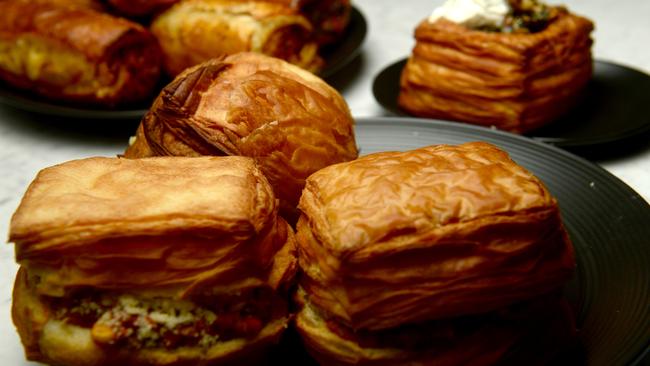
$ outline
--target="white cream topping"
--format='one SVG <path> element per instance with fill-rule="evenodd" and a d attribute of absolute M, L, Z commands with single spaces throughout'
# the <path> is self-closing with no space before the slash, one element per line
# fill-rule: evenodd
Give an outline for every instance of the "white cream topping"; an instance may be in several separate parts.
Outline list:
<path fill-rule="evenodd" d="M 488 26 L 498 27 L 502 25 L 506 16 L 510 10 L 510 6 L 508 0 L 447 0 L 443 5 L 435 9 L 429 18 L 429 22 L 434 22 L 441 18 L 472 28 Z"/>

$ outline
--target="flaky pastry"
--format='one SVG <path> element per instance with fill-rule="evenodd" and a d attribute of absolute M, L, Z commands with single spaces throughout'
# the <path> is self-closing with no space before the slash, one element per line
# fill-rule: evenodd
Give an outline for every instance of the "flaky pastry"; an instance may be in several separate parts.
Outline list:
<path fill-rule="evenodd" d="M 293 217 L 306 178 L 315 171 L 332 164 L 357 158 L 353 127 L 354 123 L 345 101 L 338 92 L 314 75 L 284 61 L 255 53 L 242 53 L 209 61 L 185 71 L 164 89 L 140 124 L 135 140 L 124 153 L 127 158 L 154 156 L 242 155 L 254 157 L 273 186 L 284 214 Z"/>
<path fill-rule="evenodd" d="M 558 14 L 543 30 L 532 33 L 506 33 L 471 29 L 443 18 L 432 22 L 425 20 L 420 23 L 415 31 L 416 45 L 401 75 L 398 105 L 412 115 L 461 121 L 486 126 L 495 126 L 500 129 L 518 133 L 527 132 L 555 120 L 573 106 L 592 75 L 591 37 L 592 22 L 559 7 L 551 9 Z"/>
<path fill-rule="evenodd" d="M 212 58 L 242 52 L 257 52 L 283 59 L 313 72 L 317 72 L 324 63 L 318 54 L 318 45 L 311 40 L 312 26 L 306 18 L 295 10 L 285 5 L 262 1 L 218 0 L 186 0 L 175 5 L 157 17 L 151 25 L 152 32 L 158 39 L 164 53 L 165 67 L 170 75 L 175 76 L 183 70 Z"/>
<path fill-rule="evenodd" d="M 320 170 L 308 178 L 299 205 L 302 215 L 297 225 L 300 267 L 304 273 L 300 281 L 311 302 L 352 329 L 380 330 L 410 323 L 486 312 L 551 291 L 561 286 L 572 276 L 575 264 L 572 247 L 562 223 L 557 203 L 539 179 L 512 161 L 505 152 L 487 143 L 476 142 L 456 146 L 438 145 L 405 152 L 387 152 L 368 155 L 353 161 L 334 165 Z"/>
<path fill-rule="evenodd" d="M 212 157 L 182 158 L 161 157 L 144 159 L 91 158 L 69 162 L 42 170 L 31 184 L 11 221 L 10 240 L 15 243 L 17 260 L 21 267 L 15 283 L 12 313 L 29 360 L 76 366 L 128 364 L 133 365 L 200 365 L 240 358 L 277 340 L 289 321 L 285 296 L 296 269 L 294 235 L 288 224 L 277 216 L 277 205 L 270 185 L 252 159 L 243 157 Z"/>
<path fill-rule="evenodd" d="M 81 7 L 61 6 L 23 0 L 0 1 L 0 79 L 18 88 L 27 90 L 54 100 L 89 103 L 108 106 L 141 101 L 150 97 L 160 74 L 160 49 L 154 37 L 143 27 L 135 23 Z"/>

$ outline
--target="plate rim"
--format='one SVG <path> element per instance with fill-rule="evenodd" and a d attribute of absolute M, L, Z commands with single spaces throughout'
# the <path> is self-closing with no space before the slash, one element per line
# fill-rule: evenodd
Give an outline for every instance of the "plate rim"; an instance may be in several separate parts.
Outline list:
<path fill-rule="evenodd" d="M 584 137 L 579 139 L 569 139 L 560 137 L 538 136 L 527 134 L 523 135 L 532 139 L 556 146 L 567 148 L 580 148 L 614 143 L 637 136 L 650 131 L 650 116 L 648 116 L 646 122 L 632 128 L 627 129 L 617 133 L 615 137 L 607 136 Z M 372 93 L 375 100 L 384 110 L 398 117 L 427 119 L 423 117 L 410 116 L 398 107 L 388 106 L 378 96 L 381 87 L 378 81 L 383 76 L 390 70 L 397 67 L 401 64 L 406 63 L 409 57 L 405 56 L 388 63 L 377 72 L 374 77 L 372 83 Z M 609 67 L 615 67 L 630 72 L 650 78 L 649 74 L 637 68 L 606 59 L 594 58 L 593 61 L 594 65 L 599 64 Z M 449 121 L 453 123 L 462 123 L 472 125 L 468 123 Z M 478 126 L 486 129 L 490 127 Z"/>

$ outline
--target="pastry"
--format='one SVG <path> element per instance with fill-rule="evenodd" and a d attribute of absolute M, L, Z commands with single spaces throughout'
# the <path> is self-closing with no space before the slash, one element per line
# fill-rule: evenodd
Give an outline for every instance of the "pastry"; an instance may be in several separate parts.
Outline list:
<path fill-rule="evenodd" d="M 408 113 L 417 116 L 454 120 L 486 126 L 492 126 L 515 133 L 524 133 L 549 123 L 565 113 L 576 101 L 592 74 L 591 38 L 592 22 L 561 7 L 546 6 L 531 0 L 513 1 L 499 0 L 469 1 L 449 0 L 444 6 L 436 10 L 430 18 L 421 22 L 415 31 L 416 45 L 401 75 L 398 105 Z"/>
<path fill-rule="evenodd" d="M 20 0 L 0 1 L 0 79 L 14 86 L 54 100 L 78 103 L 85 103 L 111 107 L 117 105 L 141 101 L 150 97 L 159 77 L 160 69 L 160 51 L 155 39 L 147 30 L 138 24 L 87 9 L 66 7 Z"/>
<path fill-rule="evenodd" d="M 135 139 L 125 152 L 127 159 L 154 156 L 242 155 L 254 157 L 271 183 L 280 202 L 282 213 L 290 218 L 296 215 L 295 209 L 306 178 L 315 171 L 332 164 L 357 158 L 357 153 L 353 130 L 354 122 L 345 101 L 338 92 L 314 75 L 284 61 L 255 53 L 240 53 L 223 58 L 211 60 L 185 71 L 164 89 L 140 124 Z"/>
<path fill-rule="evenodd" d="M 349 23 L 352 8 L 350 0 L 260 0 L 263 1 L 274 2 L 291 7 L 297 10 L 301 13 L 310 21 L 314 28 L 314 32 L 313 39 L 320 45 L 325 45 L 334 43 L 340 39 Z M 246 2 L 251 0 L 242 0 Z"/>
<path fill-rule="evenodd" d="M 214 0 L 187 0 L 177 4 L 157 17 L 151 25 L 152 32 L 158 39 L 164 53 L 165 67 L 168 73 L 174 77 L 184 69 L 212 58 L 247 51 L 258 52 L 283 59 L 313 72 L 317 72 L 324 63 L 318 54 L 318 46 L 311 40 L 312 26 L 306 18 L 293 9 L 284 5 L 266 1 Z"/>
<path fill-rule="evenodd" d="M 201 365 L 235 360 L 255 354 L 279 338 L 289 319 L 286 296 L 296 268 L 294 235 L 288 224 L 277 216 L 277 206 L 271 187 L 252 159 L 244 157 L 158 158 L 145 159 L 91 158 L 64 163 L 41 171 L 28 189 L 12 219 L 9 238 L 15 245 L 17 262 L 21 265 L 14 288 L 12 314 L 29 360 L 66 365 Z"/>
<path fill-rule="evenodd" d="M 321 318 L 360 334 L 394 333 L 407 326 L 446 319 L 475 316 L 492 312 L 554 292 L 570 279 L 575 267 L 573 249 L 562 223 L 557 203 L 540 180 L 512 161 L 506 153 L 491 144 L 476 142 L 456 146 L 438 145 L 405 152 L 387 152 L 368 155 L 353 161 L 333 165 L 320 170 L 308 178 L 298 206 L 302 214 L 296 226 L 301 273 L 300 285 L 306 295 L 307 313 L 298 316 L 306 327 L 318 327 Z M 316 355 L 325 351 L 312 346 L 313 330 L 303 329 L 299 320 L 298 327 L 308 337 L 306 344 Z M 360 347 L 350 352 L 365 360 Z"/>

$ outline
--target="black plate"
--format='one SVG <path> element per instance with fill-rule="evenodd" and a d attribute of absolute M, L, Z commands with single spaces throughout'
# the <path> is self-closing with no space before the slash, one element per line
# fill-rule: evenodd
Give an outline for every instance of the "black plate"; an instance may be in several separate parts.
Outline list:
<path fill-rule="evenodd" d="M 142 118 L 149 108 L 151 101 L 119 109 L 85 108 L 81 106 L 60 104 L 35 95 L 29 92 L 16 89 L 0 82 L 0 103 L 30 112 L 54 116 L 73 118 L 123 120 L 136 120 Z M 348 63 L 357 55 L 361 48 L 367 32 L 367 24 L 365 18 L 357 8 L 353 7 L 349 24 L 341 41 L 326 48 L 322 52 L 326 65 L 319 75 L 324 78 L 331 76 Z"/>
<path fill-rule="evenodd" d="M 568 114 L 551 124 L 525 134 L 526 136 L 561 147 L 581 147 L 614 142 L 650 131 L 650 76 L 639 71 L 609 62 L 596 60 L 594 64 L 594 74 L 578 104 Z M 399 77 L 406 61 L 403 59 L 386 67 L 374 78 L 373 93 L 376 99 L 384 108 L 397 115 L 406 116 L 406 112 L 400 109 L 397 104 L 399 89 Z"/>
<path fill-rule="evenodd" d="M 365 39 L 367 31 L 367 23 L 362 13 L 355 7 L 353 7 L 350 18 L 350 22 L 345 32 L 340 41 L 330 46 L 324 48 L 321 52 L 326 63 L 324 68 L 319 75 L 323 78 L 327 78 L 333 75 L 357 56 Z"/>
<path fill-rule="evenodd" d="M 492 143 L 507 151 L 515 161 L 532 172 L 543 181 L 558 200 L 564 221 L 576 251 L 577 274 L 564 291 L 576 314 L 582 352 L 578 359 L 583 358 L 586 365 L 630 365 L 640 361 L 650 342 L 650 248 L 648 240 L 650 236 L 650 205 L 623 182 L 598 166 L 558 148 L 516 135 L 465 124 L 408 118 L 369 118 L 357 120 L 356 137 L 362 155 L 376 152 L 408 150 L 433 144 L 458 144 L 471 141 L 484 141 Z M 302 365 L 315 365 L 303 352 L 294 333 L 289 332 L 283 345 L 277 352 L 282 359 L 298 357 Z"/>

